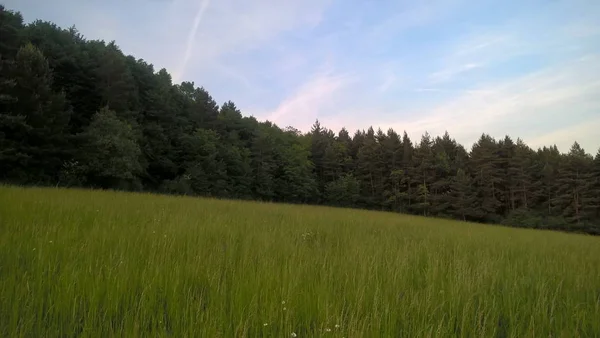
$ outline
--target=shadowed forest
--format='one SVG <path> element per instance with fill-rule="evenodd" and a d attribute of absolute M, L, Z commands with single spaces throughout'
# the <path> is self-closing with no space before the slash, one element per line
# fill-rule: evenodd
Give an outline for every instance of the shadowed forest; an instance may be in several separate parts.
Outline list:
<path fill-rule="evenodd" d="M 425 134 L 418 140 L 411 140 L 405 132 L 386 130 L 333 131 L 316 121 L 309 133 L 302 133 L 292 127 L 284 128 L 246 116 L 230 101 L 219 105 L 204 88 L 190 82 L 175 84 L 166 69 L 158 70 L 140 58 L 124 55 L 116 43 L 85 39 L 74 27 L 65 29 L 41 20 L 25 24 L 21 14 L 0 6 L 0 180 L 6 184 L 114 189 L 237 199 L 324 205 L 389 211 L 531 228 L 542 228 L 600 234 L 600 151 L 592 155 L 575 142 L 567 153 L 562 153 L 553 145 L 534 150 L 518 138 L 495 139 L 484 133 L 470 150 L 459 144 L 447 133 L 440 136 Z"/>

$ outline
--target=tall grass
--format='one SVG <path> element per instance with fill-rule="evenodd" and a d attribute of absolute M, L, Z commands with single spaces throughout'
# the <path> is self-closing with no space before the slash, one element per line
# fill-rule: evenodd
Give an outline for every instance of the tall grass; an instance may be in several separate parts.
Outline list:
<path fill-rule="evenodd" d="M 343 337 L 600 337 L 600 238 L 579 235 L 497 227 L 393 214 L 319 207 L 266 204 L 95 191 L 0 187 L 0 337 L 158 337 Z"/>

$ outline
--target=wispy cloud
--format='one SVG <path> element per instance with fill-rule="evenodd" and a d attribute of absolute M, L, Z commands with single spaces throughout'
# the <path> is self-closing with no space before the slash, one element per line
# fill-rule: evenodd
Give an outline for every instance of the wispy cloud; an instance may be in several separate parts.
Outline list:
<path fill-rule="evenodd" d="M 384 92 L 391 88 L 397 80 L 397 77 L 393 74 L 388 74 L 385 78 L 383 82 L 378 86 L 378 90 L 381 92 Z"/>
<path fill-rule="evenodd" d="M 575 23 L 568 25 L 564 28 L 565 33 L 569 35 L 574 37 L 581 38 L 595 37 L 600 36 L 600 25 L 597 21 L 593 22 L 581 20 Z"/>
<path fill-rule="evenodd" d="M 571 143 L 578 139 L 589 147 L 592 141 L 599 142 L 590 136 L 594 134 L 577 134 L 566 131 L 556 132 L 583 119 L 592 119 L 594 123 L 598 122 L 597 114 L 600 109 L 600 98 L 597 94 L 600 90 L 600 69 L 595 66 L 600 59 L 600 55 L 596 55 L 562 64 L 540 72 L 466 91 L 430 108 L 411 118 L 395 121 L 391 119 L 378 123 L 381 127 L 390 126 L 409 130 L 414 137 L 418 137 L 426 131 L 438 135 L 447 131 L 466 145 L 474 142 L 484 131 L 498 137 L 509 134 L 515 137 L 521 137 L 539 145 L 539 141 L 554 138 L 552 142 L 557 144 L 562 150 L 567 150 Z"/>
<path fill-rule="evenodd" d="M 429 25 L 444 17 L 450 16 L 455 9 L 459 8 L 460 0 L 433 0 L 424 2 L 420 1 L 412 2 L 391 2 L 384 5 L 377 2 L 369 2 L 373 6 L 382 7 L 381 10 L 392 14 L 386 16 L 383 20 L 380 18 L 366 30 L 364 37 L 375 42 L 385 41 L 406 31 L 415 28 Z"/>
<path fill-rule="evenodd" d="M 202 0 L 200 4 L 199 8 L 196 14 L 191 28 L 188 34 L 188 38 L 186 44 L 184 56 L 180 66 L 177 72 L 174 76 L 175 79 L 179 80 L 185 69 L 192 55 L 192 51 L 195 43 L 195 39 L 197 35 L 200 24 L 206 10 L 210 4 L 210 0 Z"/>
<path fill-rule="evenodd" d="M 527 144 L 534 148 L 539 148 L 545 146 L 553 145 L 559 143 L 561 152 L 568 152 L 570 148 L 570 145 L 576 141 L 585 147 L 584 150 L 588 153 L 594 155 L 600 150 L 600 143 L 598 137 L 598 132 L 600 129 L 600 117 L 597 117 L 582 123 L 580 123 L 557 130 L 548 132 L 543 134 L 526 139 Z"/>
<path fill-rule="evenodd" d="M 474 69 L 481 68 L 483 67 L 483 65 L 474 63 L 467 63 L 457 67 L 453 67 L 432 73 L 429 77 L 431 84 L 437 84 L 448 81 L 457 76 L 463 73 L 470 71 Z"/>
<path fill-rule="evenodd" d="M 295 1 L 260 0 L 244 3 L 232 0 L 222 0 L 211 4 L 211 15 L 207 16 L 202 24 L 202 28 L 195 40 L 194 56 L 200 65 L 214 60 L 227 54 L 233 55 L 259 48 L 273 39 L 285 33 L 301 27 L 305 29 L 316 26 L 321 20 L 323 12 L 328 7 L 329 1 L 308 0 L 299 2 Z"/>
<path fill-rule="evenodd" d="M 313 123 L 317 117 L 327 114 L 328 110 L 335 109 L 336 100 L 339 98 L 338 94 L 350 84 L 353 80 L 352 76 L 345 74 L 335 74 L 331 72 L 324 72 L 313 75 L 308 81 L 304 83 L 290 96 L 278 105 L 276 109 L 266 115 L 266 119 L 280 125 L 285 124 L 305 129 Z"/>

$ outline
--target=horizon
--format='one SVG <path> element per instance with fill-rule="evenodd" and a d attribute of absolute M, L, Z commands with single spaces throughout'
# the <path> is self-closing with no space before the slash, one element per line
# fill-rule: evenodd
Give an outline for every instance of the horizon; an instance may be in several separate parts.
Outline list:
<path fill-rule="evenodd" d="M 555 145 L 565 154 L 576 140 L 588 154 L 595 155 L 600 145 L 597 133 L 600 128 L 600 66 L 600 23 L 593 19 L 600 16 L 600 4 L 589 1 L 533 1 L 500 5 L 487 1 L 472 5 L 460 0 L 439 0 L 411 5 L 384 3 L 375 6 L 372 1 L 310 1 L 281 3 L 269 0 L 259 0 L 250 5 L 236 4 L 232 1 L 152 0 L 132 0 L 126 4 L 115 2 L 59 0 L 52 4 L 30 0 L 4 0 L 7 9 L 21 12 L 26 22 L 37 20 L 50 21 L 64 28 L 75 26 L 86 39 L 114 40 L 123 52 L 152 63 L 156 70 L 166 68 L 176 82 L 189 81 L 207 90 L 219 105 L 231 99 L 244 115 L 270 121 L 282 128 L 291 126 L 306 133 L 318 118 L 322 126 L 337 132 L 344 127 L 349 131 L 392 128 L 399 133 L 406 131 L 414 143 L 426 132 L 435 137 L 447 132 L 468 150 L 484 132 L 498 140 L 507 135 L 521 139 L 534 149 Z"/>

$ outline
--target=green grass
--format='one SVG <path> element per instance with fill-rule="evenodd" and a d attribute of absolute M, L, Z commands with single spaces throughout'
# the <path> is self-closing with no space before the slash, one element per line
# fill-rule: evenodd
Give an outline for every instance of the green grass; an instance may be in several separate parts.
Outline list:
<path fill-rule="evenodd" d="M 600 337 L 600 238 L 588 236 L 490 226 L 385 213 L 318 207 L 253 203 L 96 191 L 0 187 L 0 337 L 158 337 L 291 337 L 292 332 L 301 337 Z"/>

